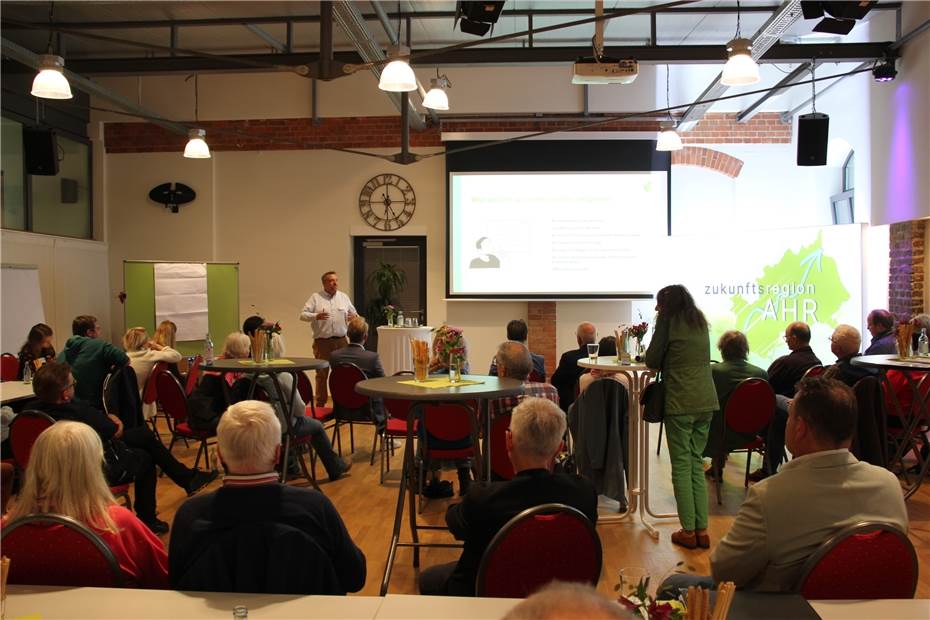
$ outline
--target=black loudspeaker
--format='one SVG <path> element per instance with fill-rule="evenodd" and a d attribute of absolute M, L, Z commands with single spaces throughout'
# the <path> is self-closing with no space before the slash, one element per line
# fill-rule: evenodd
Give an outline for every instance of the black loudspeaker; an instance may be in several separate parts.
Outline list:
<path fill-rule="evenodd" d="M 822 166 L 827 164 L 829 116 L 821 113 L 802 114 L 798 118 L 797 161 L 797 166 Z"/>
<path fill-rule="evenodd" d="M 55 132 L 49 129 L 30 127 L 23 127 L 23 148 L 27 174 L 50 176 L 57 175 L 59 170 L 57 139 Z"/>

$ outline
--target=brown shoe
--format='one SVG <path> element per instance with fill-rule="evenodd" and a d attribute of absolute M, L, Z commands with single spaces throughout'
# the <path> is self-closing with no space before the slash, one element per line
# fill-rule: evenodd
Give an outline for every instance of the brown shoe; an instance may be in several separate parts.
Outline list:
<path fill-rule="evenodd" d="M 693 531 L 689 532 L 683 529 L 681 529 L 671 534 L 671 541 L 675 544 L 690 549 L 695 549 L 697 546 L 697 541 L 695 533 Z"/>
<path fill-rule="evenodd" d="M 710 539 L 708 534 L 706 533 L 701 534 L 696 532 L 695 534 L 697 546 L 703 549 L 710 549 Z"/>

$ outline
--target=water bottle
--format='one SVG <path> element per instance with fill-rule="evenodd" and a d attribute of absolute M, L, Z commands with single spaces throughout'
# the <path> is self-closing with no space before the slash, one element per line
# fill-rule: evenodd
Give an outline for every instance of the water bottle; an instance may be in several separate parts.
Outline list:
<path fill-rule="evenodd" d="M 404 316 L 402 311 L 398 310 L 397 315 L 396 321 L 396 325 L 399 327 L 404 327 Z"/>
<path fill-rule="evenodd" d="M 31 384 L 33 377 L 32 362 L 26 362 L 24 366 L 23 379 L 24 384 Z"/>
<path fill-rule="evenodd" d="M 204 348 L 203 359 L 205 364 L 209 365 L 213 364 L 215 359 L 214 352 L 214 345 L 209 333 L 208 331 L 204 343 Z"/>
<path fill-rule="evenodd" d="M 930 341 L 928 341 L 927 331 L 926 328 L 922 328 L 921 333 L 918 339 L 918 356 L 925 357 L 930 356 Z"/>

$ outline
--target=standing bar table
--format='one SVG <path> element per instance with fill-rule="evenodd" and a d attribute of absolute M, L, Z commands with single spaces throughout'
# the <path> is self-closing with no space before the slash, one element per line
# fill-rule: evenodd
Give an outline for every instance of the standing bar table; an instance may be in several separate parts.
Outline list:
<path fill-rule="evenodd" d="M 201 367 L 204 371 L 210 371 L 222 373 L 238 373 L 251 375 L 252 382 L 248 393 L 249 399 L 253 396 L 259 375 L 266 374 L 271 378 L 277 397 L 285 416 L 286 431 L 281 473 L 281 483 L 286 482 L 287 466 L 292 435 L 293 412 L 290 411 L 297 388 L 297 373 L 309 370 L 317 370 L 330 367 L 326 359 L 287 357 L 255 363 L 251 358 L 217 359 L 211 364 L 204 363 Z M 292 374 L 292 384 L 289 397 L 287 399 L 277 376 L 282 373 Z M 310 406 L 313 412 L 312 382 L 308 382 L 311 386 Z M 316 481 L 311 477 L 310 482 L 319 490 Z M 226 381 L 222 382 L 226 390 Z"/>
<path fill-rule="evenodd" d="M 915 442 L 919 429 L 930 425 L 930 378 L 925 378 L 930 371 L 930 358 L 902 358 L 896 354 L 859 356 L 852 358 L 851 364 L 879 371 L 888 393 L 892 394 L 892 404 L 902 423 L 903 433 L 899 440 L 895 439 L 895 453 L 886 464 L 887 468 L 896 474 L 895 468 L 899 467 L 905 499 L 909 498 L 917 491 L 930 470 L 930 456 L 925 457 Z M 887 376 L 888 370 L 895 370 L 904 375 L 912 392 L 913 401 L 909 411 L 902 411 L 900 403 Z M 912 451 L 917 455 L 917 475 L 913 476 L 903 458 Z M 887 431 L 881 440 L 886 441 L 888 437 Z M 887 424 L 883 423 L 883 428 L 887 428 Z"/>
<path fill-rule="evenodd" d="M 629 457 L 630 471 L 627 472 L 629 494 L 627 511 L 617 515 L 599 516 L 599 523 L 612 523 L 621 521 L 634 514 L 638 513 L 642 524 L 654 539 L 659 539 L 659 533 L 653 525 L 645 520 L 647 513 L 654 518 L 678 518 L 676 513 L 661 514 L 653 512 L 649 504 L 649 431 L 647 423 L 643 422 L 639 396 L 655 375 L 655 371 L 640 363 L 620 364 L 615 356 L 603 356 L 593 360 L 587 356 L 578 361 L 579 368 L 596 369 L 621 375 L 627 379 L 629 404 L 629 445 L 631 453 Z"/>
<path fill-rule="evenodd" d="M 419 543 L 418 529 L 447 529 L 442 526 L 418 525 L 416 517 L 416 503 L 414 483 L 411 479 L 414 460 L 413 443 L 414 436 L 413 427 L 417 409 L 425 405 L 434 405 L 478 400 L 485 419 L 485 439 L 487 443 L 490 433 L 490 421 L 487 409 L 487 399 L 496 398 L 522 393 L 524 384 L 517 379 L 470 375 L 462 375 L 462 381 L 481 381 L 476 384 L 432 388 L 404 383 L 412 380 L 412 376 L 383 377 L 364 380 L 355 385 L 357 393 L 368 396 L 414 401 L 407 419 L 407 439 L 405 443 L 403 463 L 390 548 L 381 587 L 381 595 L 386 595 L 397 547 L 414 547 L 414 567 L 419 567 L 419 550 L 420 546 L 460 547 L 460 544 L 446 543 Z M 413 542 L 399 542 L 405 499 L 405 491 L 409 492 L 409 521 Z M 485 472 L 490 472 L 489 462 L 490 450 L 485 449 Z M 432 379 L 442 378 L 434 375 Z M 476 445 L 476 452 L 481 453 Z"/>
<path fill-rule="evenodd" d="M 432 344 L 432 326 L 404 327 L 381 326 L 377 327 L 378 342 L 377 350 L 387 377 L 401 371 L 413 371 L 412 356 L 410 339 L 424 340 Z"/>

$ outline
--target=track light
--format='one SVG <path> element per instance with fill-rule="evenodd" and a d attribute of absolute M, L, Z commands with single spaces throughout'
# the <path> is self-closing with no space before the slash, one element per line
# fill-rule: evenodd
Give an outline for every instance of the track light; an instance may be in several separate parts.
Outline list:
<path fill-rule="evenodd" d="M 203 159 L 211 157 L 210 151 L 205 139 L 205 130 L 197 128 L 189 130 L 188 134 L 189 140 L 185 148 L 183 156 L 187 158 Z"/>
<path fill-rule="evenodd" d="M 660 124 L 660 132 L 656 145 L 656 151 L 675 151 L 683 149 L 683 145 L 680 137 L 676 129 L 676 123 L 667 121 Z"/>
<path fill-rule="evenodd" d="M 430 109 L 439 110 L 449 110 L 449 104 L 448 96 L 445 89 L 451 87 L 451 83 L 445 75 L 430 79 L 430 89 L 427 93 L 423 101 L 423 106 Z"/>
<path fill-rule="evenodd" d="M 760 82 L 759 68 L 751 55 L 752 45 L 750 39 L 736 38 L 727 43 L 726 47 L 729 57 L 722 74 L 721 83 L 728 86 L 748 85 Z"/>
<path fill-rule="evenodd" d="M 62 57 L 52 54 L 40 55 L 39 70 L 32 84 L 31 94 L 36 97 L 50 99 L 69 99 L 73 97 L 68 80 L 63 73 L 64 61 Z"/>
<path fill-rule="evenodd" d="M 885 58 L 874 67 L 872 71 L 875 82 L 886 82 L 893 81 L 897 75 L 897 71 L 895 65 L 895 60 L 892 58 Z"/>
<path fill-rule="evenodd" d="M 381 74 L 379 82 L 379 89 L 390 92 L 411 92 L 417 90 L 417 82 L 416 77 L 412 69 L 406 60 L 399 57 L 409 55 L 409 48 L 400 45 L 393 47 L 389 56 L 395 58 L 384 67 Z"/>

